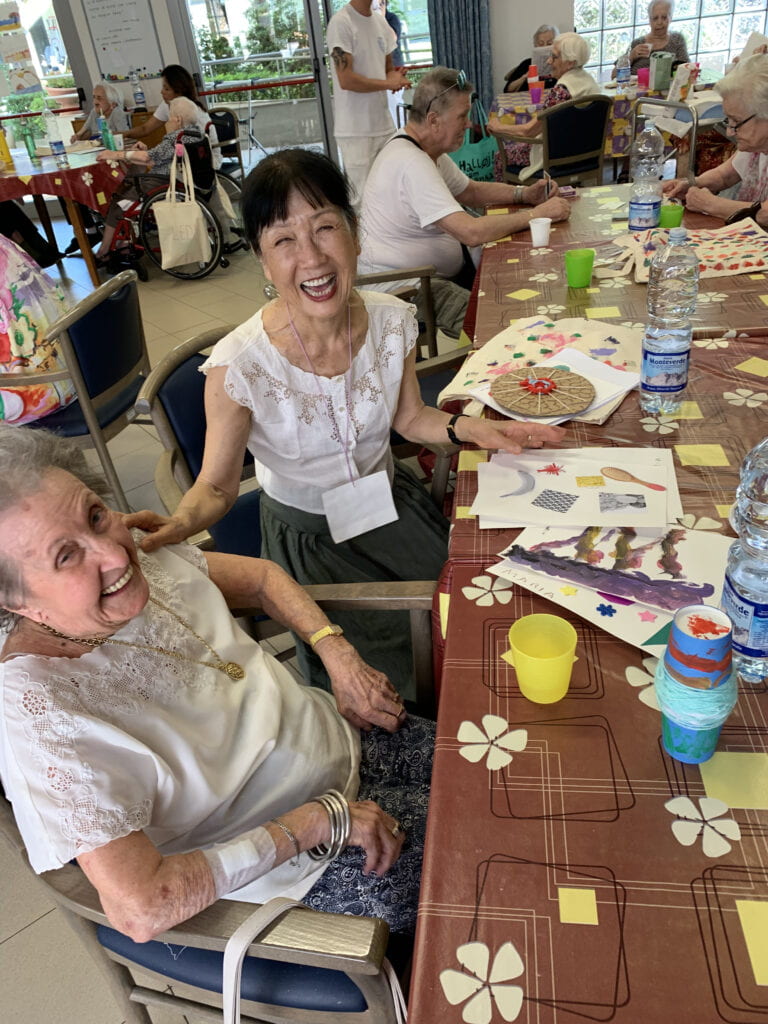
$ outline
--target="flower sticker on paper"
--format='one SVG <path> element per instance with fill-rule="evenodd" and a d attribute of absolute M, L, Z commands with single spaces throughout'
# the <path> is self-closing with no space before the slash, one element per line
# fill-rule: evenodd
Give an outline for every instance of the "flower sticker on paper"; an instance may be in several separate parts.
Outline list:
<path fill-rule="evenodd" d="M 751 389 L 741 388 L 733 392 L 727 392 L 723 393 L 723 398 L 728 402 L 736 406 L 745 406 L 748 408 L 755 408 L 760 406 L 768 399 L 768 395 L 764 392 L 753 392 Z"/>
<path fill-rule="evenodd" d="M 481 942 L 471 942 L 456 948 L 456 958 L 465 970 L 447 969 L 441 972 L 440 981 L 445 997 L 451 1005 L 465 1004 L 462 1011 L 462 1020 L 467 1024 L 490 1024 L 493 1016 L 493 1004 L 497 1008 L 502 1019 L 508 1023 L 517 1020 L 523 1002 L 523 989 L 518 985 L 508 984 L 523 973 L 524 967 L 521 957 L 512 943 L 507 942 L 499 946 L 489 970 L 490 954 L 488 946 Z"/>
<path fill-rule="evenodd" d="M 490 771 L 497 771 L 507 766 L 514 759 L 510 751 L 521 752 L 526 748 L 528 735 L 527 730 L 522 728 L 509 731 L 509 723 L 500 716 L 488 714 L 483 716 L 481 727 L 470 721 L 466 720 L 461 723 L 457 735 L 458 741 L 463 744 L 459 752 L 467 760 L 472 763 L 477 763 L 486 755 L 486 768 Z"/>
<path fill-rule="evenodd" d="M 514 585 L 511 581 L 483 574 L 472 579 L 472 585 L 463 587 L 462 592 L 464 597 L 482 607 L 488 607 L 497 602 L 501 604 L 508 604 L 512 598 L 511 589 Z"/>
<path fill-rule="evenodd" d="M 81 177 L 82 182 L 88 187 L 92 186 L 93 180 L 93 175 L 88 171 L 84 171 Z"/>
<path fill-rule="evenodd" d="M 689 797 L 679 796 L 667 801 L 664 806 L 671 813 L 677 815 L 678 819 L 672 823 L 672 831 L 679 843 L 684 846 L 692 846 L 701 835 L 703 854 L 711 858 L 724 856 L 731 851 L 731 843 L 741 839 L 740 827 L 734 819 L 723 817 L 730 809 L 724 802 L 716 798 L 704 797 L 699 799 L 699 809 Z"/>
<path fill-rule="evenodd" d="M 639 421 L 642 427 L 645 432 L 657 432 L 660 434 L 666 434 L 671 433 L 679 428 L 679 424 L 670 416 L 658 415 L 660 416 L 652 416 L 642 417 Z"/>

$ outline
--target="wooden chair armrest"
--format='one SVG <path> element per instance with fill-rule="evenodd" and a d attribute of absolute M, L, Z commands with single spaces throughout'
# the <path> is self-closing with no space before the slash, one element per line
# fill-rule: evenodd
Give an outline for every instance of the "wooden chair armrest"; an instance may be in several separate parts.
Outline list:
<path fill-rule="evenodd" d="M 418 361 L 415 366 L 417 378 L 427 377 L 434 373 L 438 373 L 451 368 L 461 366 L 473 350 L 468 345 L 452 349 L 430 358 Z"/>
<path fill-rule="evenodd" d="M 388 270 L 357 275 L 356 280 L 356 284 L 363 283 L 370 284 L 388 281 L 407 280 L 414 278 L 432 277 L 437 275 L 436 267 L 432 265 L 425 265 L 403 269 L 405 270 Z"/>

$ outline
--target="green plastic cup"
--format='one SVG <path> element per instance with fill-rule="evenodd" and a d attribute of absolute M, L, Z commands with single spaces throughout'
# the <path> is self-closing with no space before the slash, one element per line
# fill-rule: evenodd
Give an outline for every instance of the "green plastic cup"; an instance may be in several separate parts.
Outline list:
<path fill-rule="evenodd" d="M 673 203 L 663 204 L 660 209 L 660 217 L 659 226 L 666 229 L 680 226 L 682 222 L 684 214 L 684 208 L 681 204 Z"/>
<path fill-rule="evenodd" d="M 591 281 L 592 272 L 595 255 L 595 250 L 591 248 L 568 250 L 564 253 L 567 282 L 569 287 L 576 288 L 588 287 Z"/>

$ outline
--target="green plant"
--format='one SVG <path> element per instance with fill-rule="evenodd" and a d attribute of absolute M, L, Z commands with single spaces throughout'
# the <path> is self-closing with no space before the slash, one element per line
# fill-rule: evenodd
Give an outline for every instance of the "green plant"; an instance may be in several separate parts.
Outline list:
<path fill-rule="evenodd" d="M 49 88 L 75 88 L 76 84 L 73 75 L 64 75 L 62 76 L 55 76 L 46 78 L 45 83 Z"/>

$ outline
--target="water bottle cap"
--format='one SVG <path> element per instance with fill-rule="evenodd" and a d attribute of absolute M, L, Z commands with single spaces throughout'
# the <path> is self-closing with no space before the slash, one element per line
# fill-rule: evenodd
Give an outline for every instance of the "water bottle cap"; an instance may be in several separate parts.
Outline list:
<path fill-rule="evenodd" d="M 685 227 L 680 226 L 669 229 L 669 243 L 672 244 L 686 241 L 687 237 L 687 231 Z"/>

